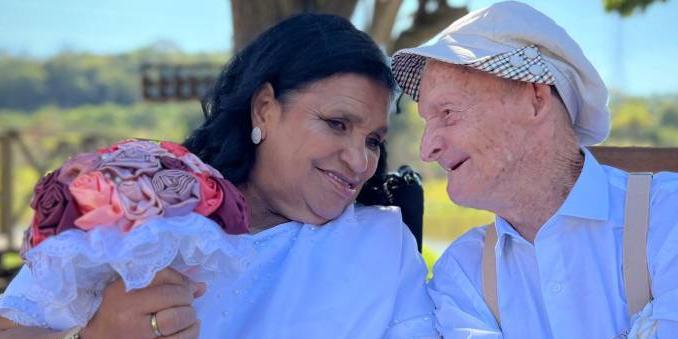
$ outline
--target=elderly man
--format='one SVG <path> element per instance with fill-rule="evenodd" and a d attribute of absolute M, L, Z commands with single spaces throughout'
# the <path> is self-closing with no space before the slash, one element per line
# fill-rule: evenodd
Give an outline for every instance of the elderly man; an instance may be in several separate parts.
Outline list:
<path fill-rule="evenodd" d="M 458 204 L 496 212 L 494 224 L 472 229 L 453 243 L 436 265 L 429 291 L 435 302 L 438 327 L 445 338 L 489 337 L 524 338 L 606 338 L 649 335 L 665 338 L 678 336 L 678 175 L 673 173 L 633 174 L 599 164 L 585 146 L 602 142 L 610 132 L 606 87 L 575 41 L 554 21 L 529 6 L 514 2 L 503 2 L 469 14 L 448 27 L 435 44 L 396 52 L 393 58 L 393 68 L 401 88 L 415 100 L 426 125 L 421 147 L 421 159 L 438 162 L 447 172 L 449 198 Z"/>

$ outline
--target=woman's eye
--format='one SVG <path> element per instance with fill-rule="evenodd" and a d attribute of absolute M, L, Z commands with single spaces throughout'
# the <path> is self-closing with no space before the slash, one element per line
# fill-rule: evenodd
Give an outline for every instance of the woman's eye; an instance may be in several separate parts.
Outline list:
<path fill-rule="evenodd" d="M 328 119 L 324 121 L 328 124 L 329 127 L 338 131 L 345 131 L 347 128 L 346 124 L 343 122 L 339 120 L 332 119 Z"/>
<path fill-rule="evenodd" d="M 372 150 L 378 150 L 380 145 L 382 144 L 382 141 L 378 138 L 368 138 L 366 142 L 367 147 Z"/>

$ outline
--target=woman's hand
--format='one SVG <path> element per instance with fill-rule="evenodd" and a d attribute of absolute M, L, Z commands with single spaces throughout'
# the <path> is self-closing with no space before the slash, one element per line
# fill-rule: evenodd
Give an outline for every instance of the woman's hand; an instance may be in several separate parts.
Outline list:
<path fill-rule="evenodd" d="M 81 332 L 81 338 L 86 339 L 127 338 L 151 339 L 156 337 L 151 322 L 152 315 L 156 314 L 157 326 L 163 338 L 182 339 L 197 338 L 199 334 L 199 322 L 192 304 L 194 299 L 204 294 L 206 287 L 204 283 L 194 283 L 184 276 L 169 268 L 159 272 L 148 287 L 126 293 L 122 281 L 118 280 L 112 283 L 105 289 L 101 306 L 85 328 Z"/>

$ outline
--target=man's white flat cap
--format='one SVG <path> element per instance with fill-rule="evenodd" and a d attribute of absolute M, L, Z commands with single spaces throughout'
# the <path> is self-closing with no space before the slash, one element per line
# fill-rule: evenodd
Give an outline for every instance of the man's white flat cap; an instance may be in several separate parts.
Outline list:
<path fill-rule="evenodd" d="M 403 91 L 418 101 L 421 73 L 428 58 L 469 67 L 508 79 L 554 85 L 564 102 L 581 145 L 591 145 L 599 143 L 608 137 L 610 126 L 610 113 L 607 106 L 608 91 L 598 73 L 585 56 L 577 43 L 569 36 L 565 30 L 544 14 L 521 2 L 508 1 L 498 3 L 486 8 L 472 12 L 457 20 L 443 31 L 438 41 L 431 45 L 401 50 L 395 53 L 392 59 L 392 65 L 395 77 Z"/>

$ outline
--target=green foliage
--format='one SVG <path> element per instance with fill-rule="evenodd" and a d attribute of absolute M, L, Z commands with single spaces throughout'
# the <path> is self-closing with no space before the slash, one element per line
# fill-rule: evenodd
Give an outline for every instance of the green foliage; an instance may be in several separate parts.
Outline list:
<path fill-rule="evenodd" d="M 82 105 L 96 105 L 110 103 L 128 105 L 141 101 L 140 78 L 139 68 L 143 62 L 186 64 L 200 63 L 225 64 L 228 55 L 219 53 L 209 54 L 186 54 L 171 46 L 156 45 L 126 54 L 108 56 L 65 52 L 44 61 L 17 57 L 0 54 L 0 108 L 30 111 L 46 105 L 52 105 L 62 107 L 74 107 Z"/>
<path fill-rule="evenodd" d="M 668 0 L 604 0 L 605 10 L 609 12 L 617 12 L 623 16 L 628 16 L 632 14 L 637 10 L 644 11 L 646 7 L 655 2 L 665 2 Z"/>
<path fill-rule="evenodd" d="M 616 94 L 610 105 L 612 113 L 612 132 L 605 145 L 630 146 L 645 146 L 678 147 L 678 96 L 671 96 L 644 98 L 632 97 Z"/>
<path fill-rule="evenodd" d="M 465 232 L 474 227 L 486 224 L 493 221 L 494 216 L 491 212 L 462 207 L 451 202 L 447 194 L 447 183 L 446 179 L 432 179 L 424 182 L 425 191 L 424 234 L 425 238 L 435 239 L 439 241 L 449 242 L 455 239 Z"/>

